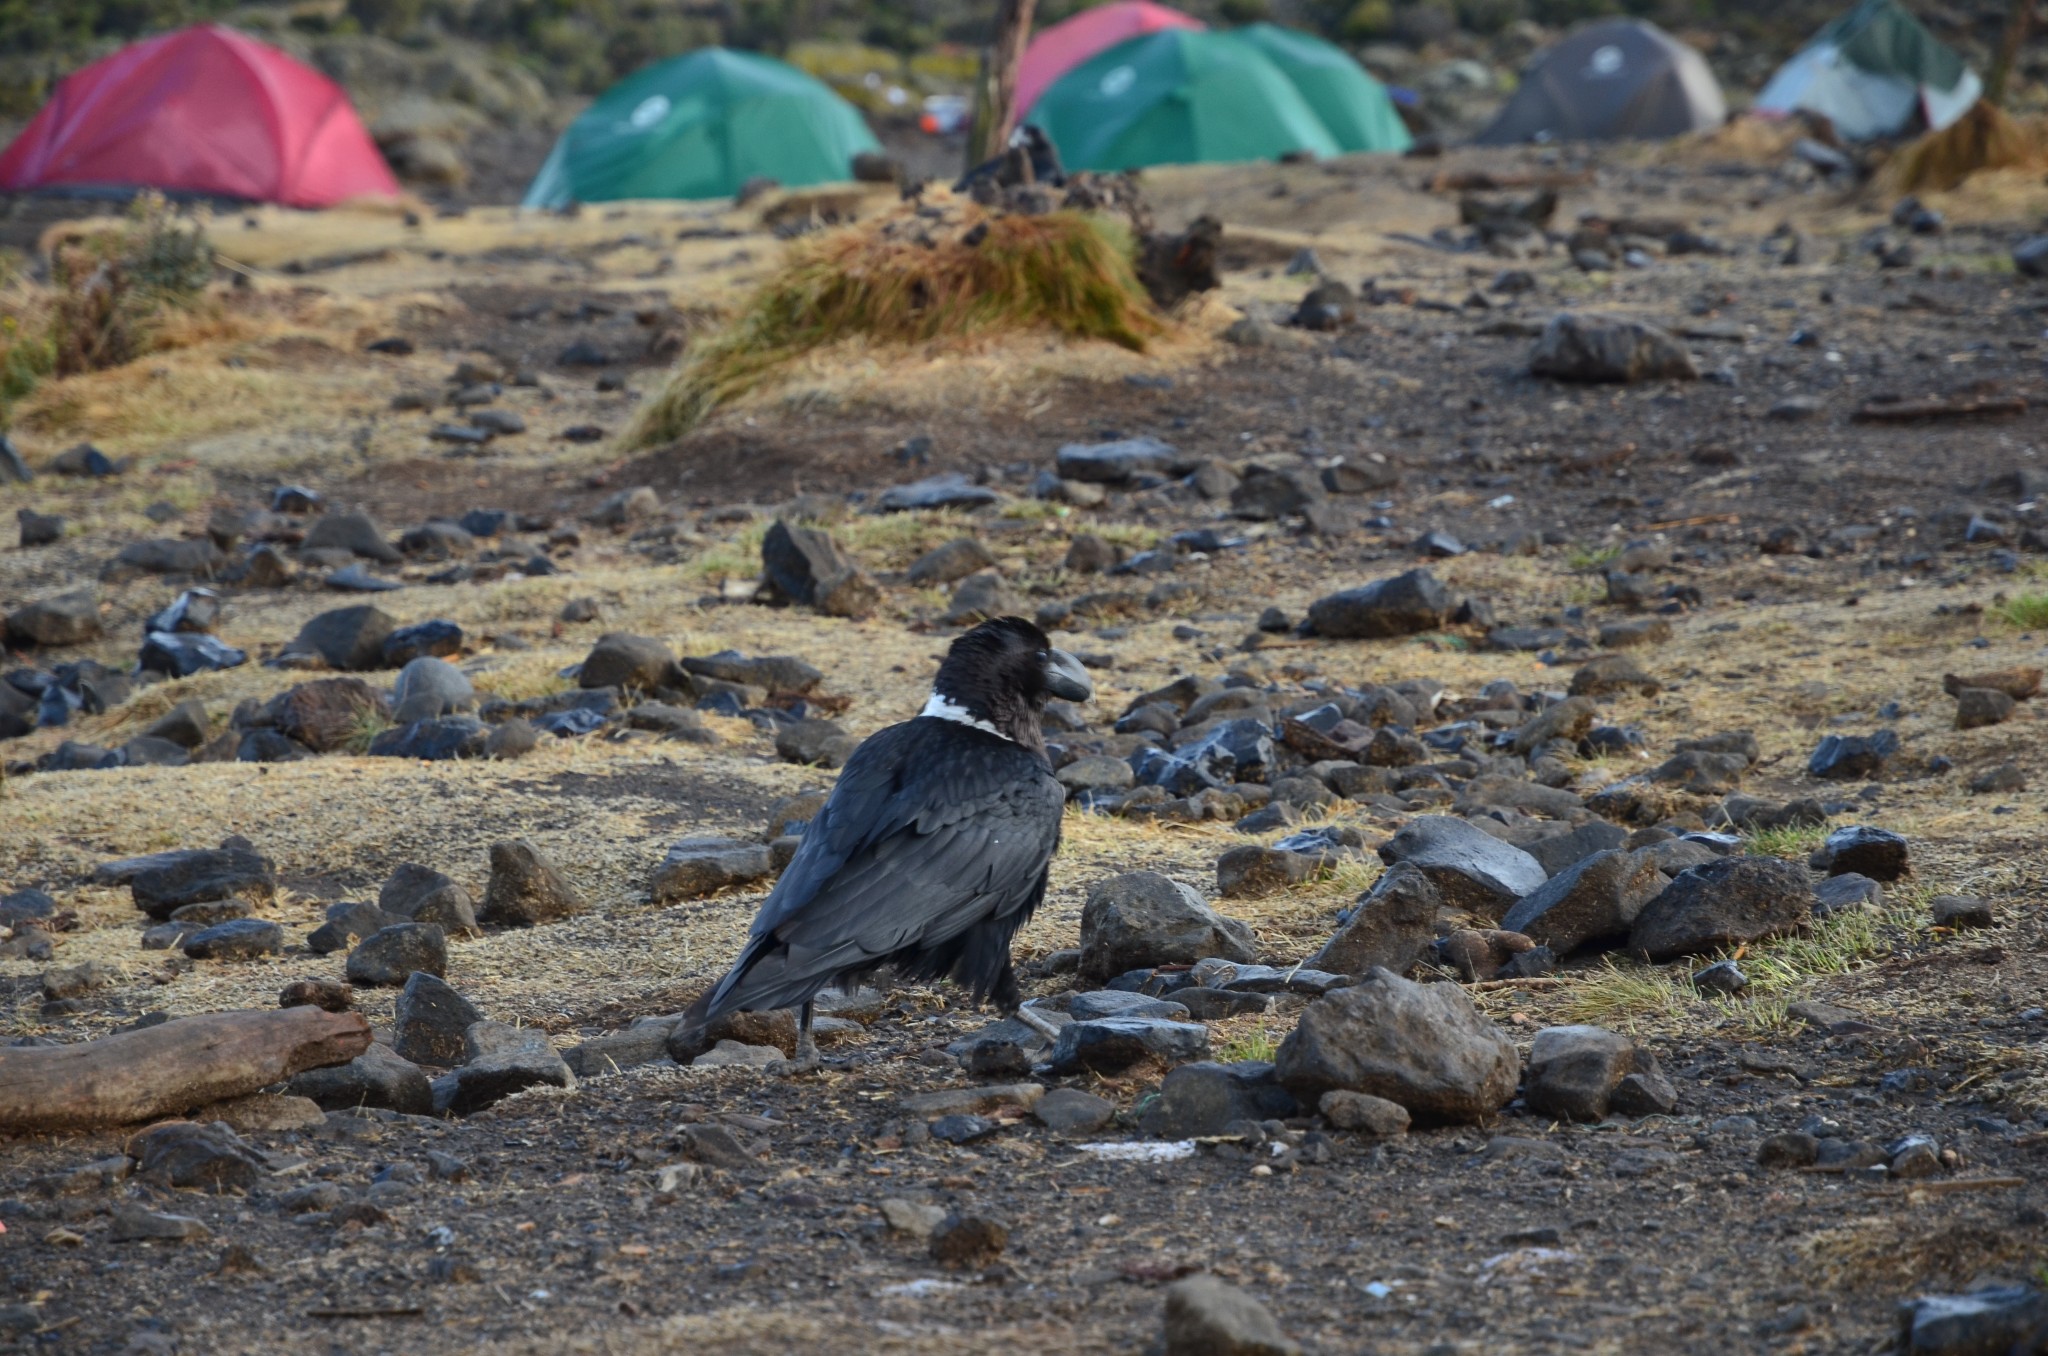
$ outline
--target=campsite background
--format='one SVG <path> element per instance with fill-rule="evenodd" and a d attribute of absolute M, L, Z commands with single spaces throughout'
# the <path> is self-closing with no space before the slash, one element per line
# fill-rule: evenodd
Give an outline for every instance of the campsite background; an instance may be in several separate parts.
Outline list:
<path fill-rule="evenodd" d="M 927 135 L 916 126 L 923 96 L 969 90 L 994 6 L 951 0 L 856 4 L 845 0 L 742 0 L 729 4 L 625 0 L 334 0 L 252 5 L 206 0 L 87 0 L 59 5 L 0 0 L 0 144 L 16 135 L 63 75 L 133 39 L 180 24 L 216 18 L 281 48 L 342 84 L 405 186 L 437 202 L 517 203 L 561 131 L 594 96 L 648 64 L 711 43 L 774 54 L 822 78 L 861 109 L 888 151 L 916 175 L 951 176 L 963 166 L 960 140 Z M 1703 54 L 1738 112 L 1785 59 L 1848 6 L 1829 0 L 1626 0 L 1198 0 L 1180 8 L 1218 28 L 1271 19 L 1343 43 L 1381 81 L 1416 92 L 1423 116 L 1450 141 L 1472 135 L 1506 102 L 1527 59 L 1575 23 L 1617 13 L 1649 18 Z M 1912 6 L 1935 37 L 1956 47 L 1973 68 L 1986 70 L 2010 10 L 2003 0 Z M 2021 54 L 2009 111 L 2048 108 L 2048 46 L 2036 43 Z M 1040 31 L 1084 8 L 1077 0 L 1046 0 L 1034 24 Z M 34 209 L 18 203 L 9 210 L 17 222 Z M 18 229 L 0 243 L 29 244 Z"/>

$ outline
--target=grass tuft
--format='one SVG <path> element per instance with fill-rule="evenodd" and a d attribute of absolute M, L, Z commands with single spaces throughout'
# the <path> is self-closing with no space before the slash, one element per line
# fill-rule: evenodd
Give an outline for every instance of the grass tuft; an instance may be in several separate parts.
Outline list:
<path fill-rule="evenodd" d="M 1102 339 L 1139 352 L 1166 330 L 1133 271 L 1133 244 L 1127 231 L 1109 219 L 1068 211 L 1036 216 L 990 216 L 964 204 L 961 220 L 938 228 L 908 213 L 801 241 L 728 327 L 693 350 L 663 390 L 645 407 L 628 436 L 629 444 L 645 446 L 682 437 L 718 407 L 769 382 L 779 367 L 842 339 L 881 344 L 912 344 L 1018 330 L 1045 329 L 1076 339 Z"/>
<path fill-rule="evenodd" d="M 1795 825 L 1745 830 L 1743 836 L 1745 852 L 1751 855 L 1772 856 L 1803 863 L 1823 842 L 1829 830 L 1826 825 L 1816 826 Z"/>
<path fill-rule="evenodd" d="M 1994 614 L 2010 625 L 2023 630 L 2036 630 L 2048 627 L 2048 594 L 2038 593 L 2030 593 L 2017 596 L 1997 606 Z"/>
<path fill-rule="evenodd" d="M 1215 1057 L 1220 1063 L 1234 1063 L 1247 1061 L 1272 1062 L 1277 1054 L 1279 1043 L 1271 1033 L 1261 1028 L 1234 1034 L 1217 1050 Z"/>

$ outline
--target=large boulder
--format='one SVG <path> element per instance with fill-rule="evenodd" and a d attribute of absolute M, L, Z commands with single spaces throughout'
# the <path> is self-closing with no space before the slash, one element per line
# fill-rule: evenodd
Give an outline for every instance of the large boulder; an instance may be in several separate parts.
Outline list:
<path fill-rule="evenodd" d="M 871 615 L 880 601 L 879 589 L 825 531 L 793 526 L 778 519 L 765 536 L 761 547 L 764 572 L 771 586 L 791 602 L 811 607 L 827 615 L 857 618 Z"/>
<path fill-rule="evenodd" d="M 233 842 L 218 849 L 178 851 L 154 855 L 147 864 L 126 877 L 136 907 L 155 921 L 167 920 L 174 910 L 190 904 L 232 899 L 263 905 L 275 896 L 277 881 L 272 863 L 247 845 Z"/>
<path fill-rule="evenodd" d="M 302 550 L 336 550 L 388 564 L 397 564 L 402 558 L 399 550 L 391 544 L 368 514 L 359 511 L 326 515 L 318 518 L 308 530 L 302 544 Z"/>
<path fill-rule="evenodd" d="M 447 1077 L 450 1085 L 443 1094 L 437 1087 L 437 1103 L 445 1097 L 446 1109 L 454 1115 L 471 1114 L 526 1088 L 542 1086 L 573 1090 L 578 1086 L 576 1077 L 542 1031 L 481 1020 L 467 1030 L 463 1064 Z"/>
<path fill-rule="evenodd" d="M 1408 862 L 1428 876 L 1447 906 L 1498 921 L 1515 902 L 1539 888 L 1547 877 L 1533 856 L 1500 840 L 1464 820 L 1448 816 L 1421 816 L 1409 822 L 1378 850 L 1381 859 L 1390 865 Z"/>
<path fill-rule="evenodd" d="M 1233 1122 L 1257 1122 L 1296 1115 L 1298 1108 L 1292 1095 L 1274 1081 L 1272 1065 L 1256 1062 L 1221 1064 L 1205 1061 L 1174 1067 L 1162 1081 L 1157 1095 L 1146 1104 L 1138 1125 L 1144 1133 L 1171 1140 L 1223 1134 Z"/>
<path fill-rule="evenodd" d="M 412 1062 L 446 1067 L 460 1063 L 464 1056 L 466 1032 L 483 1017 L 465 997 L 438 976 L 417 970 L 408 977 L 396 1003 L 394 1017 L 394 1043 L 397 1054 Z"/>
<path fill-rule="evenodd" d="M 1630 382 L 1665 379 L 1694 380 L 1700 373 L 1682 343 L 1665 331 L 1639 321 L 1593 314 L 1564 312 L 1549 320 L 1529 360 L 1532 375 L 1560 380 L 1595 382 Z"/>
<path fill-rule="evenodd" d="M 79 644 L 98 638 L 102 630 L 97 597 L 90 590 L 77 590 L 28 603 L 6 617 L 4 629 L 6 636 L 19 644 L 62 646 Z"/>
<path fill-rule="evenodd" d="M 533 844 L 523 839 L 494 844 L 490 851 L 490 875 L 480 915 L 481 921 L 510 926 L 530 926 L 582 913 L 588 908 L 581 895 L 565 880 L 556 866 Z"/>
<path fill-rule="evenodd" d="M 392 702 L 392 720 L 402 724 L 435 719 L 471 708 L 476 700 L 474 689 L 467 676 L 445 659 L 430 655 L 422 655 L 407 661 L 395 681 Z"/>
<path fill-rule="evenodd" d="M 1305 968 L 1352 975 L 1363 974 L 1377 968 L 1404 975 L 1423 957 L 1433 939 L 1442 897 L 1427 873 L 1411 862 L 1391 866 L 1355 904 L 1350 915 L 1318 952 L 1304 962 Z"/>
<path fill-rule="evenodd" d="M 1268 1309 L 1254 1296 L 1210 1274 L 1195 1274 L 1173 1283 L 1166 1291 L 1163 1356 L 1300 1356 L 1302 1347 L 1287 1337 Z"/>
<path fill-rule="evenodd" d="M 1561 957 L 1589 943 L 1626 937 L 1646 904 L 1665 888 L 1667 880 L 1652 855 L 1613 850 L 1587 857 L 1559 873 L 1514 904 L 1501 921 L 1503 929 L 1524 934 Z"/>
<path fill-rule="evenodd" d="M 1119 484 L 1140 476 L 1151 475 L 1169 477 L 1183 475 L 1193 468 L 1195 460 L 1172 445 L 1150 438 L 1141 437 L 1096 444 L 1066 444 L 1056 453 L 1056 472 L 1061 480 L 1114 484 Z"/>
<path fill-rule="evenodd" d="M 1443 983 L 1421 986 L 1384 969 L 1369 972 L 1358 985 L 1331 991 L 1308 1006 L 1276 1057 L 1276 1077 L 1298 1100 L 1313 1106 L 1325 1091 L 1340 1089 L 1366 1093 L 1400 1104 L 1419 1120 L 1471 1123 L 1492 1115 L 1514 1095 L 1521 1066 L 1514 1045 L 1477 1009 L 1461 986 Z"/>
<path fill-rule="evenodd" d="M 578 675 L 578 685 L 586 689 L 615 688 L 625 691 L 650 691 L 657 688 L 688 688 L 688 683 L 675 657 L 664 643 L 651 638 L 616 632 L 601 636 L 583 662 Z"/>
<path fill-rule="evenodd" d="M 294 1076 L 286 1086 L 290 1094 L 308 1098 L 324 1109 L 332 1111 L 352 1110 L 360 1107 L 379 1108 L 420 1116 L 432 1112 L 432 1089 L 424 1071 L 383 1044 L 373 1044 L 364 1053 L 346 1064 L 307 1071 Z"/>
<path fill-rule="evenodd" d="M 1455 604 L 1445 587 L 1429 570 L 1418 568 L 1397 576 L 1325 596 L 1312 604 L 1306 620 L 1308 629 L 1315 635 L 1332 638 L 1390 638 L 1439 629 L 1444 625 Z"/>
<path fill-rule="evenodd" d="M 1656 963 L 1795 932 L 1808 920 L 1816 899 L 1806 868 L 1774 857 L 1741 856 L 1725 858 L 1683 871 L 1637 915 L 1629 940 L 1629 950 Z"/>
<path fill-rule="evenodd" d="M 1524 1081 L 1524 1100 L 1535 1113 L 1567 1120 L 1599 1121 L 1612 1112 L 1632 1116 L 1669 1113 L 1676 1106 L 1676 1092 L 1651 1051 L 1625 1036 L 1597 1026 L 1579 1025 L 1548 1028 L 1535 1036 Z"/>
<path fill-rule="evenodd" d="M 684 839 L 672 846 L 654 877 L 652 888 L 653 903 L 663 905 L 704 897 L 723 889 L 754 884 L 773 873 L 770 846 L 757 842 L 714 836 L 697 836 Z"/>
<path fill-rule="evenodd" d="M 1080 973 L 1101 980 L 1127 971 L 1164 964 L 1189 963 L 1209 957 L 1247 962 L 1256 958 L 1255 940 L 1246 924 L 1214 913 L 1193 889 L 1157 873 L 1144 871 L 1117 876 L 1093 887 L 1085 904 L 1080 925 Z"/>
<path fill-rule="evenodd" d="M 477 932 L 477 923 L 473 901 L 467 890 L 448 876 L 417 864 L 405 863 L 396 868 L 381 888 L 377 907 L 388 915 L 438 926 L 451 935 Z"/>
<path fill-rule="evenodd" d="M 371 671 L 386 667 L 383 644 L 398 627 L 397 619 L 370 603 L 325 611 L 308 620 L 281 654 L 280 658 L 317 658 L 333 669 L 344 671 Z"/>

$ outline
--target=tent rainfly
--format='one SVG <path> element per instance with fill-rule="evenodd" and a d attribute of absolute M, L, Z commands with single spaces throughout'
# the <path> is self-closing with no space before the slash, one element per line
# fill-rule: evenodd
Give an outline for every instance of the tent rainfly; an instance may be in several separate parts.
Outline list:
<path fill-rule="evenodd" d="M 354 197 L 398 197 L 399 186 L 339 85 L 266 44 L 225 26 L 200 25 L 130 45 L 60 80 L 51 98 L 0 157 L 0 192 L 54 190 L 127 192 L 139 188 L 314 208 L 330 207 Z"/>
<path fill-rule="evenodd" d="M 1523 73 L 1518 89 L 1493 122 L 1474 139 L 1477 144 L 1504 145 L 1539 140 L 1662 139 L 1710 129 L 1724 122 L 1727 108 L 1719 85 L 1701 55 L 1656 26 L 1640 20 L 1616 19 L 1586 25 L 1537 55 Z"/>
<path fill-rule="evenodd" d="M 1953 123 L 1979 99 L 1981 83 L 1957 53 L 1937 40 L 1895 0 L 1864 0 L 1854 10 L 1830 23 L 1778 70 L 1755 100 L 1756 112 L 1782 115 L 1801 110 L 1827 117 L 1838 133 L 1855 141 L 1899 135 L 1922 129 L 1939 131 Z"/>
<path fill-rule="evenodd" d="M 826 85 L 798 69 L 768 57 L 712 47 L 649 66 L 608 89 L 563 132 L 523 199 L 527 208 L 557 208 L 568 204 L 636 198 L 705 199 L 732 196 L 749 178 L 768 177 L 788 188 L 850 179 L 853 156 L 881 149 L 859 112 Z"/>
<path fill-rule="evenodd" d="M 1306 33 L 1264 22 L 1229 31 L 1230 35 L 1257 47 L 1292 83 L 1345 152 L 1404 152 L 1413 145 L 1412 136 L 1397 114 L 1388 91 L 1340 47 Z"/>
<path fill-rule="evenodd" d="M 1039 100 L 1028 117 L 1052 139 L 1067 169 L 1116 171 L 1154 165 L 1260 160 L 1303 151 L 1324 157 L 1341 154 L 1341 148 L 1288 78 L 1255 47 L 1227 33 L 1169 30 L 1130 40 L 1101 53 L 1060 78 Z"/>
<path fill-rule="evenodd" d="M 1207 28 L 1200 20 L 1150 0 L 1116 0 L 1087 9 L 1038 32 L 1030 41 L 1020 63 L 1015 94 L 1016 121 L 1021 122 L 1044 91 L 1071 70 L 1109 48 L 1133 38 L 1171 29 L 1195 31 Z"/>

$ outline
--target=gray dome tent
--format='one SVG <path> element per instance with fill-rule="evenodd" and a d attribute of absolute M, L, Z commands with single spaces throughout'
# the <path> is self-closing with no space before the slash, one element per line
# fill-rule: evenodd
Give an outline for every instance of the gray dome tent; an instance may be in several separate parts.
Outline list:
<path fill-rule="evenodd" d="M 1492 123 L 1474 139 L 1478 145 L 1507 145 L 1539 140 L 1661 139 L 1710 129 L 1724 122 L 1727 107 L 1715 78 L 1701 55 L 1654 25 L 1642 21 L 1617 19 L 1588 24 L 1537 55 L 1523 73 L 1519 88 Z"/>

